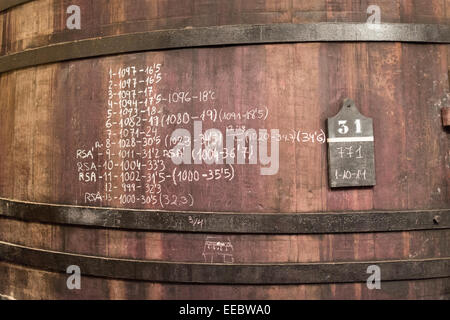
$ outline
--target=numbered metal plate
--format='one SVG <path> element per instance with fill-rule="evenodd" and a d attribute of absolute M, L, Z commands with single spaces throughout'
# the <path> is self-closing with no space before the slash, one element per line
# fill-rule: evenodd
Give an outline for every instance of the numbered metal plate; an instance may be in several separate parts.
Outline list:
<path fill-rule="evenodd" d="M 374 151 L 374 145 L 373 122 L 371 118 L 363 117 L 352 100 L 346 99 L 343 104 L 343 106 L 337 115 L 327 119 L 328 131 L 328 156 L 329 184 L 331 188 L 344 187 L 373 186 L 376 184 Z"/>

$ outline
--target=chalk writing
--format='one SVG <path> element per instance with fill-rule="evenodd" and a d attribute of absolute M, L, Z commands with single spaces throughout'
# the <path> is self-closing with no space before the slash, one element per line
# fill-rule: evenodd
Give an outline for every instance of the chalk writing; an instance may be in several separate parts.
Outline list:
<path fill-rule="evenodd" d="M 332 188 L 336 187 L 369 186 L 375 185 L 374 143 L 373 129 L 372 120 L 361 115 L 357 109 L 353 101 L 346 99 L 342 108 L 336 116 L 328 119 L 328 151 L 329 181 Z"/>
<path fill-rule="evenodd" d="M 234 263 L 233 251 L 234 249 L 229 237 L 213 236 L 207 236 L 205 240 L 203 252 L 202 254 L 204 258 L 205 263 Z"/>
<path fill-rule="evenodd" d="M 147 65 L 135 65 L 111 66 L 105 75 L 105 97 L 103 135 L 91 145 L 80 145 L 75 152 L 76 164 L 75 170 L 80 186 L 80 199 L 84 204 L 115 207 L 170 209 L 181 208 L 187 210 L 194 207 L 195 199 L 190 184 L 214 184 L 234 181 L 238 172 L 236 165 L 261 165 L 261 174 L 276 175 L 279 167 L 278 148 L 279 143 L 306 144 L 323 144 L 327 140 L 323 129 L 310 130 L 294 129 L 266 129 L 263 125 L 271 116 L 267 105 L 249 105 L 237 111 L 231 105 L 222 105 L 219 93 L 214 87 L 198 88 L 185 87 L 171 88 L 166 84 L 164 63 L 156 61 Z M 196 228 L 203 228 L 205 221 L 199 218 L 189 217 L 189 223 Z M 209 128 L 215 124 L 219 128 Z M 260 128 L 252 128 L 256 123 Z"/>

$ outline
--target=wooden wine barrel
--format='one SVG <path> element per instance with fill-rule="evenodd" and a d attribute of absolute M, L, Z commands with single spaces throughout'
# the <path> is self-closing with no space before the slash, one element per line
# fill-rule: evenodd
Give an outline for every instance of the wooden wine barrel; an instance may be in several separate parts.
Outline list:
<path fill-rule="evenodd" d="M 450 299 L 449 131 L 444 117 L 450 106 L 449 82 L 450 4 L 449 0 L 379 0 L 375 8 L 369 1 L 239 0 L 158 0 L 114 1 L 10 0 L 0 4 L 0 297 L 10 299 Z M 373 119 L 376 186 L 369 187 L 331 188 L 329 184 L 326 119 L 337 115 L 346 97 L 354 100 L 362 115 Z M 240 128 L 256 134 L 258 139 L 248 136 L 242 147 L 224 148 L 222 153 L 202 153 L 208 143 L 222 149 L 216 132 L 236 132 Z M 82 287 L 73 289 L 73 276 L 70 266 L 79 266 Z M 183 145 L 182 158 L 178 164 L 174 149 Z M 238 156 L 247 157 L 246 163 L 238 163 Z M 380 286 L 371 280 L 379 274 Z"/>

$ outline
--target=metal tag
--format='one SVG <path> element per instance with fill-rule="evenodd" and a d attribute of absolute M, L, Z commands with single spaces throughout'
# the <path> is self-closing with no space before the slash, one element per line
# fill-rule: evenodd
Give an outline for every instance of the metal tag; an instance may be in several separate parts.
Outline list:
<path fill-rule="evenodd" d="M 328 131 L 328 157 L 329 183 L 331 188 L 344 187 L 367 186 L 373 186 L 376 184 L 374 151 L 374 145 L 373 122 L 371 118 L 364 117 L 359 111 L 353 101 L 349 99 L 345 99 L 343 106 L 336 116 L 327 119 Z"/>

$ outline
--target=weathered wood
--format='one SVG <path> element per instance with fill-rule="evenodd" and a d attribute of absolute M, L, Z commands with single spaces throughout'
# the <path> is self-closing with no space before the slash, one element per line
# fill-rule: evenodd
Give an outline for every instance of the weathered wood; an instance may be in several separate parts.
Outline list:
<path fill-rule="evenodd" d="M 434 292 L 444 299 L 449 299 L 448 288 L 450 282 L 449 278 L 412 281 L 400 281 L 386 282 L 382 290 L 367 290 L 365 284 L 338 284 L 331 286 L 325 284 L 319 285 L 313 284 L 309 285 L 287 286 L 265 285 L 258 286 L 258 291 L 251 285 L 241 285 L 237 286 L 223 285 L 164 284 L 147 282 L 116 280 L 110 285 L 105 285 L 104 279 L 92 277 L 84 277 L 82 285 L 86 290 L 67 290 L 65 283 L 67 279 L 66 274 L 38 270 L 6 263 L 0 261 L 0 272 L 16 279 L 23 277 L 30 280 L 26 284 L 22 281 L 10 289 L 0 282 L 0 290 L 4 291 L 7 287 L 16 299 L 34 299 L 33 292 L 40 291 L 42 299 L 161 299 L 165 298 L 172 299 L 201 299 L 205 300 L 212 299 L 222 299 L 235 300 L 250 297 L 254 299 L 268 299 L 276 295 L 278 299 L 344 299 L 350 297 L 365 299 L 402 299 L 406 294 L 413 299 L 432 299 L 433 295 L 428 288 L 433 288 Z M 41 290 L 45 286 L 51 287 L 55 290 Z"/>
<path fill-rule="evenodd" d="M 450 277 L 450 258 L 430 259 L 424 260 L 412 259 L 401 261 L 376 261 L 343 263 L 339 262 L 327 263 L 294 264 L 290 263 L 273 265 L 267 264 L 218 264 L 161 262 L 98 257 L 30 248 L 0 241 L 1 260 L 40 269 L 58 272 L 66 272 L 67 266 L 76 265 L 83 269 L 85 275 L 106 278 L 136 280 L 141 281 L 185 283 L 236 284 L 304 284 L 365 282 L 367 278 L 367 268 L 371 265 L 376 264 L 383 269 L 383 281 L 445 278 Z M 47 263 L 52 260 L 52 264 Z"/>
<path fill-rule="evenodd" d="M 369 16 L 367 9 L 372 4 L 369 0 L 359 1 L 330 1 L 320 0 L 312 2 L 308 0 L 285 0 L 243 1 L 233 0 L 225 3 L 216 0 L 199 2 L 194 0 L 188 0 L 173 6 L 172 0 L 153 1 L 141 0 L 126 2 L 119 0 L 77 1 L 82 13 L 82 28 L 78 30 L 67 30 L 66 21 L 69 15 L 65 12 L 70 4 L 61 0 L 35 0 L 1 13 L 7 16 L 9 33 L 4 53 L 11 53 L 48 44 L 119 34 L 191 27 L 203 27 L 221 25 L 280 23 L 350 22 L 366 22 Z M 445 9 L 449 0 L 421 0 L 413 3 L 403 0 L 382 0 L 376 2 L 381 10 L 381 21 L 385 23 L 436 23 L 449 24 L 450 18 Z M 30 17 L 36 18 L 39 12 L 40 30 L 36 30 Z"/>
<path fill-rule="evenodd" d="M 282 234 L 324 234 L 358 232 L 384 232 L 418 230 L 450 229 L 450 209 L 415 211 L 417 210 L 399 211 L 377 211 L 329 213 L 320 212 L 316 213 L 271 213 L 267 214 L 259 213 L 227 213 L 160 211 L 148 211 L 106 208 L 84 207 L 77 207 L 69 205 L 51 205 L 22 202 L 0 199 L 0 216 L 26 221 L 38 222 L 52 224 L 87 226 L 131 230 L 192 232 L 201 233 Z M 201 224 L 194 224 L 193 221 L 201 221 Z"/>
<path fill-rule="evenodd" d="M 66 30 L 66 0 L 37 0 L 0 12 L 0 59 L 17 57 L 25 50 L 54 45 L 78 48 L 123 36 L 142 51 L 110 56 L 96 56 L 119 52 L 122 48 L 112 41 L 108 47 L 87 46 L 81 52 L 66 51 L 68 61 L 55 63 L 59 54 L 26 61 L 30 67 L 14 70 L 18 65 L 9 65 L 10 71 L 0 74 L 0 198 L 12 199 L 0 203 L 0 242 L 7 243 L 8 261 L 0 261 L 0 294 L 15 298 L 98 299 L 118 298 L 323 299 L 448 299 L 449 276 L 425 266 L 450 257 L 448 219 L 449 199 L 448 130 L 442 126 L 441 110 L 448 101 L 448 45 L 426 43 L 374 42 L 326 42 L 288 43 L 261 43 L 286 25 L 305 23 L 366 23 L 370 1 L 308 1 L 304 0 L 226 1 L 162 1 L 81 0 L 82 30 Z M 160 102 L 157 111 L 166 116 L 186 113 L 202 119 L 202 132 L 214 128 L 224 133 L 228 127 L 261 130 L 279 130 L 278 141 L 267 139 L 268 155 L 272 143 L 279 142 L 278 172 L 272 175 L 261 175 L 261 170 L 269 165 L 232 164 L 234 179 L 215 179 L 214 174 L 231 166 L 205 163 L 177 165 L 165 157 L 163 173 L 183 178 L 183 172 L 194 171 L 208 175 L 211 169 L 213 178 L 174 183 L 171 176 L 157 194 L 146 190 L 146 182 L 133 182 L 136 191 L 125 191 L 122 182 L 109 186 L 101 179 L 121 180 L 121 173 L 132 171 L 142 177 L 148 174 L 144 166 L 136 170 L 123 170 L 119 154 L 131 162 L 141 159 L 154 142 L 139 140 L 152 136 L 154 127 L 162 138 L 158 148 L 163 148 L 176 128 L 195 130 L 192 117 L 187 124 L 146 125 L 133 148 L 112 135 L 123 136 L 118 125 L 130 108 L 109 107 L 111 102 L 129 103 L 118 99 L 120 85 L 127 92 L 132 79 L 151 82 L 154 97 L 180 97 L 179 92 L 189 92 L 191 100 L 177 103 Z M 373 118 L 376 185 L 371 188 L 330 188 L 327 179 L 326 119 L 337 114 L 347 96 L 352 98 L 362 114 Z M 381 23 L 449 24 L 448 0 L 417 1 L 380 0 Z M 232 39 L 252 39 L 260 45 L 247 45 L 237 41 L 233 46 L 184 48 L 189 38 L 178 44 L 167 30 L 177 29 L 180 35 L 194 34 L 198 30 L 250 30 L 248 34 L 231 33 Z M 91 255 L 91 275 L 84 278 L 83 291 L 68 291 L 64 266 L 71 254 L 82 260 Z M 361 272 L 370 263 L 388 264 L 389 281 L 382 282 L 382 290 L 368 290 Z M 137 32 L 165 34 L 166 47 L 179 49 L 154 51 L 134 38 Z M 136 266 L 142 263 L 154 271 L 147 281 L 130 281 Z M 153 71 L 137 77 L 110 75 L 132 66 Z M 174 203 L 161 198 L 142 201 L 142 195 L 178 195 Z M 322 265 L 359 265 L 358 277 L 353 277 L 352 268 L 328 269 Z M 215 98 L 202 102 L 191 97 L 213 90 Z M 114 163 L 108 170 L 105 141 L 116 143 L 108 148 Z M 210 282 L 202 285 L 166 283 L 171 280 Z M 97 272 L 104 261 L 112 261 L 105 274 Z M 325 281 L 328 272 L 332 283 L 305 284 L 300 281 Z M 216 38 L 210 44 L 230 44 L 229 38 Z M 122 201 L 121 195 L 134 195 L 140 201 Z M 179 201 L 183 195 L 190 195 L 195 202 Z M 405 270 L 415 275 L 398 281 Z M 154 84 L 157 69 L 161 69 L 161 81 Z M 412 33 L 408 36 L 424 40 L 425 34 Z M 280 286 L 284 274 L 292 284 Z M 207 248 L 215 242 L 223 251 Z M 304 275 L 296 281 L 290 271 Z M 95 176 L 95 181 L 85 181 L 87 175 Z M 423 266 L 428 275 L 416 273 Z M 131 124 L 120 127 L 130 132 Z M 43 252 L 50 255 L 35 260 Z M 49 65 L 34 65 L 45 60 Z M 37 263 L 31 268 L 23 265 Z"/>
<path fill-rule="evenodd" d="M 321 142 L 280 142 L 280 170 L 295 168 L 295 162 L 302 160 L 303 167 L 298 167 L 296 180 L 278 181 L 272 176 L 255 179 L 252 171 L 242 170 L 236 177 L 253 184 L 261 181 L 263 186 L 258 194 L 260 201 L 255 201 L 252 206 L 244 206 L 238 201 L 215 196 L 223 201 L 223 208 L 214 203 L 199 203 L 193 208 L 182 208 L 188 210 L 275 212 L 309 212 L 318 207 L 322 210 L 368 210 L 372 209 L 393 210 L 444 208 L 448 206 L 447 183 L 440 174 L 421 196 L 409 196 L 406 188 L 425 188 L 428 178 L 419 178 L 413 183 L 409 180 L 419 174 L 424 175 L 439 168 L 445 173 L 445 152 L 448 142 L 443 131 L 438 109 L 420 117 L 421 127 L 411 120 L 415 109 L 430 101 L 435 101 L 447 94 L 445 69 L 440 63 L 433 72 L 424 62 L 421 66 L 430 70 L 416 76 L 416 82 L 407 80 L 411 87 L 401 83 L 412 77 L 411 73 L 417 65 L 415 51 L 420 50 L 427 51 L 427 46 L 388 44 L 321 44 L 319 52 L 316 44 L 304 44 L 297 52 L 303 56 L 294 59 L 297 74 L 318 74 L 320 83 L 329 83 L 320 89 L 320 98 L 307 88 L 301 92 L 287 91 L 286 95 L 296 106 L 295 113 L 298 119 L 292 128 L 281 129 L 283 134 L 291 134 L 291 129 L 312 133 L 324 130 L 325 118 L 335 115 L 345 96 L 368 96 L 363 112 L 374 116 L 374 131 L 380 133 L 375 144 L 375 156 L 385 160 L 376 162 L 377 188 L 370 190 L 329 191 L 327 182 L 318 180 L 317 174 L 326 175 L 326 148 Z M 2 114 L 8 124 L 15 118 L 16 129 L 3 126 L 2 147 L 11 148 L 3 154 L 2 196 L 11 199 L 67 204 L 83 204 L 80 199 L 83 194 L 76 183 L 67 183 L 78 179 L 76 172 L 69 168 L 76 168 L 76 152 L 80 147 L 93 145 L 96 140 L 104 138 L 104 112 L 99 112 L 99 105 L 108 105 L 104 94 L 107 83 L 103 80 L 107 73 L 106 69 L 113 64 L 125 65 L 144 57 L 149 61 L 183 61 L 183 70 L 193 70 L 189 77 L 202 74 L 189 90 L 197 91 L 202 89 L 197 81 L 208 83 L 230 83 L 226 94 L 236 98 L 236 103 L 231 102 L 223 95 L 221 105 L 239 110 L 248 107 L 250 99 L 241 101 L 248 92 L 258 92 L 260 85 L 252 81 L 258 69 L 268 80 L 272 76 L 263 70 L 271 63 L 268 59 L 257 64 L 250 57 L 265 54 L 270 46 L 248 46 L 248 59 L 244 59 L 242 51 L 239 47 L 222 49 L 221 61 L 214 58 L 216 48 L 141 54 L 73 62 L 54 66 L 51 71 L 54 79 L 51 86 L 40 86 L 29 80 L 18 83 L 29 71 L 14 72 L 0 76 L 6 85 L 2 87 L 2 96 L 11 97 L 11 92 L 27 90 L 30 94 L 37 90 L 43 95 L 51 97 L 53 102 L 46 105 L 56 111 L 48 113 L 47 127 L 53 130 L 46 154 L 30 154 L 32 161 L 20 155 L 41 149 L 32 133 L 20 129 L 37 126 L 37 120 L 27 112 L 34 101 L 16 93 L 16 102 L 3 100 L 5 108 Z M 334 76 L 335 68 L 350 70 L 366 64 L 370 66 L 369 79 L 363 76 L 343 78 L 348 71 Z M 25 196 L 23 191 L 34 189 L 28 175 L 48 167 L 45 175 L 36 176 L 34 183 L 47 191 L 39 197 Z M 275 202 L 279 195 L 276 185 L 283 186 L 284 190 L 296 190 L 297 198 L 289 197 L 284 199 L 284 208 L 279 209 Z M 225 183 L 218 194 L 241 196 L 244 189 L 237 192 L 242 184 Z M 424 155 L 423 141 L 438 141 L 440 146 L 433 147 L 428 157 L 440 162 L 420 162 Z M 209 69 L 216 65 L 222 71 L 207 75 L 195 66 L 196 61 L 208 61 Z M 441 84 L 434 93 L 427 90 L 427 96 L 413 98 L 416 88 L 433 86 L 433 82 Z M 169 65 L 166 92 L 178 84 L 175 68 Z M 394 72 L 389 64 L 401 62 L 398 50 L 403 50 L 403 57 L 412 57 L 404 62 L 404 71 Z M 305 117 L 312 117 L 310 104 L 304 103 L 306 98 L 317 103 L 313 126 Z M 246 71 L 242 76 L 225 81 L 224 75 L 241 68 Z M 199 196 L 217 190 L 198 185 L 194 190 Z M 321 65 L 302 65 L 307 54 L 312 60 L 321 59 Z M 288 60 L 288 46 L 280 46 L 279 59 Z M 274 102 L 268 107 L 274 118 L 280 106 Z M 358 88 L 363 84 L 381 91 L 366 92 Z M 83 83 L 89 73 L 90 86 L 82 91 Z M 50 72 L 48 68 L 37 68 L 38 78 L 42 72 Z M 406 133 L 406 121 L 410 121 L 409 132 L 416 131 L 415 135 Z M 408 200 L 423 201 L 422 205 L 407 204 Z M 316 154 L 314 160 L 307 160 L 312 151 Z M 295 157 L 286 151 L 295 147 Z M 417 165 L 406 166 L 410 161 L 416 161 Z M 18 169 L 14 178 L 14 160 Z M 289 75 L 288 65 L 282 72 Z M 264 97 L 261 102 L 269 98 L 265 90 Z M 308 201 L 315 201 L 315 205 L 306 205 Z M 389 60 L 380 59 L 388 53 Z M 371 60 L 364 60 L 368 53 Z M 384 89 L 385 95 L 377 94 Z M 356 53 L 360 58 L 354 59 Z"/>
<path fill-rule="evenodd" d="M 24 221 L 2 217 L 0 221 L 0 236 L 4 241 L 34 248 L 104 257 L 173 262 L 211 263 L 202 255 L 211 251 L 205 248 L 207 238 L 219 237 L 232 244 L 232 253 L 235 263 L 288 263 L 371 261 L 417 258 L 422 259 L 444 258 L 450 255 L 450 249 L 447 244 L 450 239 L 450 229 L 413 230 L 382 232 L 358 232 L 319 234 L 233 234 L 198 232 L 166 232 L 110 228 L 101 228 L 90 225 L 51 224 L 38 221 Z M 338 244 L 333 248 L 329 246 L 334 243 Z M 220 263 L 216 258 L 213 262 Z M 27 237 L 31 233 L 34 237 Z M 251 252 L 246 248 L 252 248 Z"/>
<path fill-rule="evenodd" d="M 443 126 L 450 126 L 450 108 L 446 107 L 445 107 L 441 109 L 442 117 L 442 122 Z"/>
<path fill-rule="evenodd" d="M 27 50 L 0 57 L 0 73 L 27 67 L 76 59 L 86 58 L 125 53 L 155 50 L 230 45 L 261 44 L 272 43 L 319 42 L 351 42 L 370 41 L 391 42 L 450 43 L 450 26 L 433 24 L 380 24 L 377 29 L 372 28 L 370 24 L 332 23 L 325 24 L 271 24 L 247 26 L 229 26 L 145 32 L 80 40 L 76 42 L 66 42 Z"/>
<path fill-rule="evenodd" d="M 34 0 L 3 0 L 1 4 L 0 5 L 0 11 L 6 10 L 14 7 Z"/>

